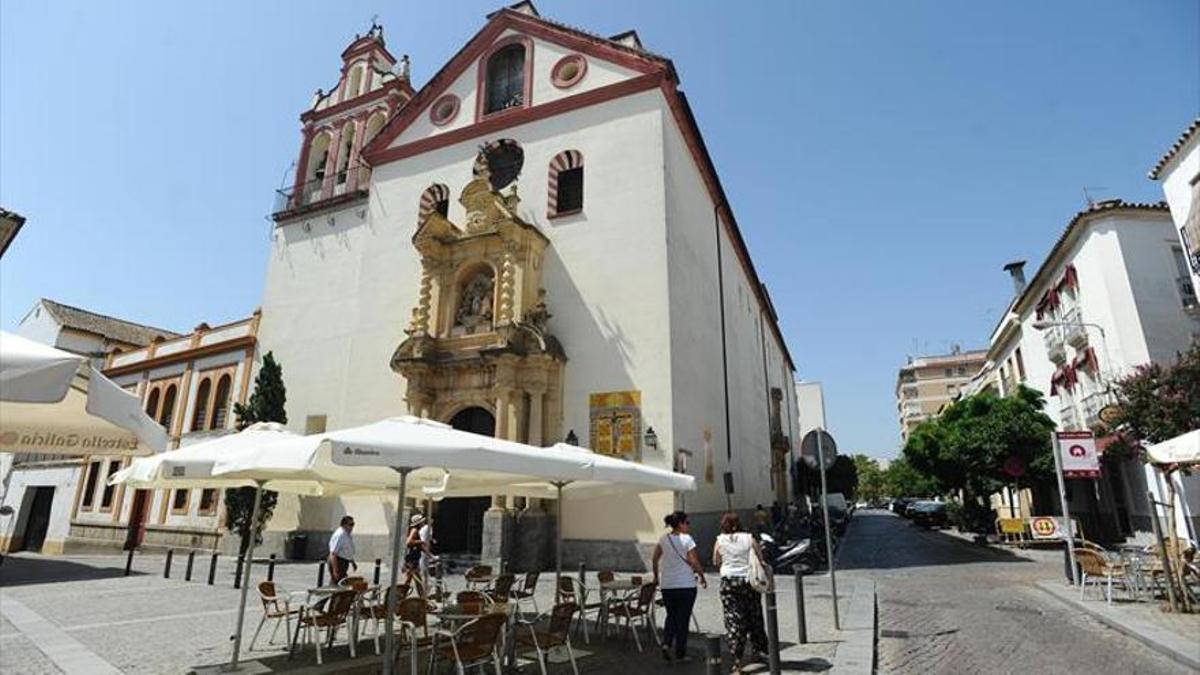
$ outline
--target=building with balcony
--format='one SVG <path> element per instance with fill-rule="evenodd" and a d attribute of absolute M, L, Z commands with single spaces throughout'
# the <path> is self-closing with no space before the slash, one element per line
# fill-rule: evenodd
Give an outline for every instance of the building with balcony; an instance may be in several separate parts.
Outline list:
<path fill-rule="evenodd" d="M 0 551 L 32 550 L 50 554 L 62 553 L 67 545 L 71 520 L 80 485 L 81 468 L 89 464 L 85 458 L 37 453 L 0 453 L 0 476 L 4 476 L 4 490 L 0 503 L 13 508 L 12 516 L 0 516 Z M 23 317 L 15 333 L 23 337 L 92 359 L 96 366 L 101 366 L 108 351 L 115 349 L 136 349 L 150 345 L 153 341 L 177 338 L 177 333 L 116 318 L 42 298 Z"/>
<path fill-rule="evenodd" d="M 542 18 L 531 2 L 521 2 L 489 14 L 476 34 L 413 93 L 404 66 L 356 88 L 350 79 L 360 58 L 390 67 L 380 28 L 352 42 L 342 56 L 341 102 L 305 112 L 297 183 L 281 198 L 264 292 L 261 349 L 273 351 L 284 369 L 290 421 L 296 431 L 342 428 L 401 414 L 418 414 L 470 430 L 542 446 L 567 439 L 600 452 L 666 468 L 682 466 L 698 477 L 698 491 L 685 497 L 702 546 L 727 506 L 724 473 L 733 480 L 735 509 L 788 497 L 788 455 L 797 433 L 794 368 L 765 286 L 759 278 L 672 62 L 646 48 L 633 30 L 606 38 Z M 665 514 L 681 505 L 671 493 L 605 498 L 564 503 L 565 563 L 584 555 L 618 568 L 642 567 Z M 550 517 L 544 504 L 496 495 L 479 499 L 445 499 L 433 507 L 441 552 L 494 557 L 501 544 L 521 566 L 545 554 L 519 544 Z M 384 497 L 298 498 L 281 495 L 264 547 L 278 547 L 286 532 L 305 531 L 313 543 L 325 539 L 342 513 L 354 513 L 360 556 L 386 552 L 394 502 Z M 356 159 L 370 168 L 355 174 Z"/>
<path fill-rule="evenodd" d="M 910 357 L 908 363 L 899 370 L 896 388 L 897 408 L 902 440 L 906 441 L 909 433 L 921 422 L 938 414 L 942 407 L 954 399 L 962 388 L 976 375 L 984 364 L 986 354 L 985 350 L 962 351 L 956 347 L 950 354 Z"/>
<path fill-rule="evenodd" d="M 1023 261 L 1006 266 L 1014 285 L 1014 297 L 990 338 L 984 369 L 965 391 L 971 393 L 989 388 L 1004 396 L 1020 383 L 1044 393 L 1047 413 L 1061 430 L 1086 430 L 1097 426 L 1100 409 L 1112 402 L 1110 383 L 1148 362 L 1170 363 L 1200 332 L 1200 317 L 1189 311 L 1177 290 L 1179 247 L 1166 204 L 1138 204 L 1112 200 L 1095 204 L 1074 215 L 1031 280 L 1026 282 Z M 1091 481 L 1069 480 L 1071 514 L 1080 518 L 1088 538 L 1112 541 L 1128 536 L 1148 537 L 1150 528 L 1145 493 L 1158 485 L 1139 460 L 1108 459 L 1102 462 L 1103 473 L 1094 490 Z M 1046 494 L 1035 500 L 1045 508 L 1053 509 L 1054 496 Z"/>
<path fill-rule="evenodd" d="M 1200 291 L 1200 118 L 1196 118 L 1178 138 L 1149 173 L 1149 179 L 1160 181 L 1178 235 L 1179 253 L 1176 257 L 1177 287 L 1182 302 L 1190 311 L 1200 312 L 1197 296 Z"/>

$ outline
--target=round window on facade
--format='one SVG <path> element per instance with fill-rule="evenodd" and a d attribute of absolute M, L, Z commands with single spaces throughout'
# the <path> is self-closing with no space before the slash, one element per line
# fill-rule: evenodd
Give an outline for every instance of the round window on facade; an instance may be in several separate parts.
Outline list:
<path fill-rule="evenodd" d="M 460 108 L 460 99 L 456 96 L 452 94 L 447 94 L 438 98 L 430 108 L 430 119 L 433 124 L 440 126 L 447 124 L 455 118 Z"/>
<path fill-rule="evenodd" d="M 578 83 L 585 75 L 587 68 L 587 61 L 582 55 L 574 54 L 563 57 L 553 67 L 551 75 L 553 84 L 559 88 L 569 88 Z"/>

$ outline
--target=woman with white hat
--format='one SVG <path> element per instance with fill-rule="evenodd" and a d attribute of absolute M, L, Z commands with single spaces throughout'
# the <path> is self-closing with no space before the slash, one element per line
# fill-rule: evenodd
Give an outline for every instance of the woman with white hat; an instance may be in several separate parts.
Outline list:
<path fill-rule="evenodd" d="M 422 527 L 426 521 L 422 513 L 414 513 L 410 519 L 410 526 L 406 537 L 404 562 L 405 578 L 404 584 L 411 586 L 413 576 L 419 574 L 425 547 L 420 535 Z"/>

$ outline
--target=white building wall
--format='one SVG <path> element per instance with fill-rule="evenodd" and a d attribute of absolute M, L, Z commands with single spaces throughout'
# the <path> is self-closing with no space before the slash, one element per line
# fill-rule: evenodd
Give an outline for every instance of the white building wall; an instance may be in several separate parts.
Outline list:
<path fill-rule="evenodd" d="M 46 553 L 59 554 L 63 552 L 69 530 L 70 514 L 75 496 L 80 466 L 71 460 L 64 463 L 54 465 L 48 464 L 34 468 L 18 469 L 11 474 L 6 492 L 0 504 L 12 507 L 14 513 L 9 516 L 0 515 L 0 551 L 6 550 L 14 537 L 24 537 L 36 487 L 54 487 L 54 492 L 48 528 L 41 551 Z M 8 454 L 0 469 L 7 469 L 13 457 Z"/>
<path fill-rule="evenodd" d="M 1193 209 L 1200 208 L 1200 204 L 1196 204 L 1193 199 L 1195 192 L 1193 186 L 1200 178 L 1200 132 L 1194 132 L 1189 140 L 1176 154 L 1174 159 L 1165 166 L 1161 174 L 1163 191 L 1170 210 L 1174 226 L 1174 230 L 1180 244 L 1184 245 L 1180 231 Z M 1191 279 L 1195 290 L 1200 296 L 1200 271 L 1191 268 Z M 1193 242 L 1194 245 L 1200 245 L 1200 242 Z M 1188 249 L 1184 246 L 1185 254 Z"/>

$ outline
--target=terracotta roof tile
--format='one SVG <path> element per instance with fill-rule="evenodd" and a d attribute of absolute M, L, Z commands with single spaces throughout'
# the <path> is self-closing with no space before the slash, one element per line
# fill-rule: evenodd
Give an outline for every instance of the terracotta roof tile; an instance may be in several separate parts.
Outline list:
<path fill-rule="evenodd" d="M 1163 155 L 1152 169 L 1148 172 L 1148 178 L 1152 180 L 1158 180 L 1164 168 L 1189 141 L 1197 132 L 1200 132 L 1200 117 L 1197 117 L 1176 140 L 1167 152 Z"/>
<path fill-rule="evenodd" d="M 131 322 L 67 305 L 44 298 L 40 301 L 59 323 L 65 327 L 101 335 L 114 341 L 141 346 L 146 346 L 159 336 L 165 339 L 179 337 L 179 333 Z"/>

